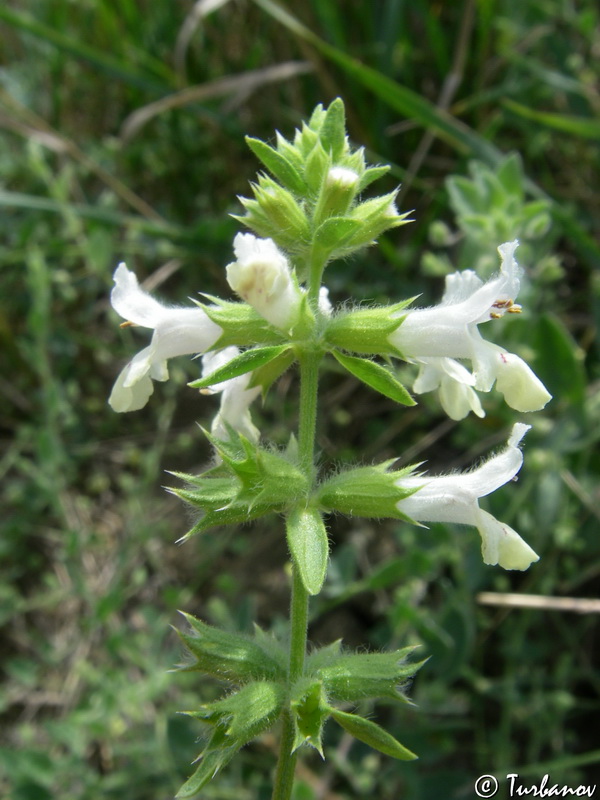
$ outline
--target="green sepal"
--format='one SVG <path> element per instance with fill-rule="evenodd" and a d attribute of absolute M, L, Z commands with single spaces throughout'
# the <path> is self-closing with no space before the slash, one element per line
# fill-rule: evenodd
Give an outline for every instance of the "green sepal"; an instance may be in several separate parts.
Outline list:
<path fill-rule="evenodd" d="M 251 442 L 240 434 L 232 432 L 231 440 L 227 441 L 218 440 L 210 434 L 206 434 L 213 444 L 224 463 L 235 475 L 241 483 L 241 488 L 236 498 L 236 502 L 247 502 L 249 511 L 257 504 L 269 503 L 275 510 L 295 503 L 308 492 L 307 476 L 285 454 L 261 448 Z"/>
<path fill-rule="evenodd" d="M 384 653 L 346 653 L 331 654 L 328 660 L 325 656 L 318 656 L 318 651 L 308 657 L 306 667 L 308 674 L 313 674 L 320 679 L 329 698 L 333 700 L 356 703 L 364 699 L 387 697 L 408 703 L 410 702 L 402 692 L 404 686 L 416 673 L 425 662 L 408 662 L 407 658 L 416 648 L 411 646 L 394 652 Z"/>
<path fill-rule="evenodd" d="M 214 778 L 219 771 L 231 761 L 241 747 L 234 745 L 228 745 L 223 741 L 224 735 L 223 730 L 217 729 L 213 734 L 204 751 L 199 758 L 200 764 L 196 770 L 178 791 L 175 799 L 180 800 L 196 796 L 200 790 Z"/>
<path fill-rule="evenodd" d="M 335 350 L 331 352 L 336 360 L 348 371 L 371 388 L 400 404 L 408 406 L 417 405 L 405 388 L 395 377 L 390 370 L 368 359 L 347 355 Z"/>
<path fill-rule="evenodd" d="M 281 152 L 271 147 L 261 140 L 250 137 L 246 137 L 245 141 L 256 156 L 279 181 L 288 189 L 296 194 L 303 195 L 306 191 L 306 184 L 299 173 L 289 159 L 284 156 Z"/>
<path fill-rule="evenodd" d="M 227 697 L 201 706 L 198 710 L 182 712 L 188 716 L 201 720 L 205 723 L 223 728 L 227 740 L 239 747 L 243 746 L 272 725 L 281 713 L 286 695 L 284 682 L 262 681 L 251 682 Z"/>
<path fill-rule="evenodd" d="M 258 680 L 285 680 L 287 661 L 287 654 L 274 639 L 258 628 L 254 636 L 222 630 L 207 624 L 187 613 L 181 612 L 193 631 L 188 634 L 175 629 L 183 643 L 196 659 L 195 663 L 182 665 L 179 669 L 185 671 L 199 671 L 216 678 L 238 684 L 243 684 Z"/>
<path fill-rule="evenodd" d="M 362 223 L 360 228 L 352 239 L 347 243 L 346 252 L 350 252 L 373 243 L 379 235 L 390 229 L 406 224 L 413 220 L 408 219 L 410 212 L 399 214 L 395 207 L 396 191 L 370 199 L 355 206 L 349 215 Z"/>
<path fill-rule="evenodd" d="M 314 500 L 323 510 L 338 512 L 346 515 L 373 518 L 394 518 L 414 522 L 398 510 L 397 504 L 403 499 L 413 494 L 417 489 L 404 489 L 397 486 L 397 481 L 413 472 L 414 467 L 389 471 L 396 458 L 377 465 L 361 467 L 345 470 L 331 477 L 319 486 L 314 496 Z"/>
<path fill-rule="evenodd" d="M 262 504 L 255 503 L 250 509 L 247 503 L 235 503 L 225 508 L 207 511 L 195 525 L 183 536 L 178 539 L 176 543 L 183 543 L 193 536 L 215 527 L 243 524 L 271 513 L 276 510 L 271 504 Z M 193 504 L 193 500 L 188 499 L 181 490 L 171 490 L 184 500 Z"/>
<path fill-rule="evenodd" d="M 317 141 L 305 161 L 304 176 L 306 182 L 311 192 L 316 196 L 326 177 L 331 165 L 331 158 L 329 154 L 325 152 L 321 143 Z"/>
<path fill-rule="evenodd" d="M 332 708 L 330 712 L 334 720 L 345 730 L 357 739 L 384 754 L 400 760 L 416 760 L 417 756 L 401 744 L 389 733 L 375 723 L 362 717 Z"/>
<path fill-rule="evenodd" d="M 289 344 L 271 346 L 257 347 L 244 351 L 235 357 L 225 365 L 217 369 L 208 376 L 190 383 L 189 387 L 200 389 L 209 387 L 253 371 L 266 365 L 277 358 L 290 348 Z"/>
<path fill-rule="evenodd" d="M 200 758 L 200 766 L 181 788 L 175 797 L 179 800 L 195 796 L 233 757 L 242 747 L 272 725 L 281 713 L 285 697 L 284 685 L 265 681 L 259 681 L 248 685 L 226 698 L 204 706 L 198 711 L 182 712 L 215 727 L 213 733 Z"/>
<path fill-rule="evenodd" d="M 295 169 L 297 173 L 301 175 L 304 167 L 304 159 L 300 151 L 296 146 L 285 139 L 279 131 L 276 131 L 276 136 L 277 150 L 282 156 L 286 158 Z"/>
<path fill-rule="evenodd" d="M 391 355 L 402 359 L 402 353 L 390 342 L 389 337 L 398 329 L 405 317 L 401 312 L 416 299 L 412 298 L 389 306 L 356 309 L 336 314 L 328 320 L 325 336 L 327 343 L 331 346 L 357 353 L 368 355 Z"/>
<path fill-rule="evenodd" d="M 322 740 L 323 726 L 329 715 L 330 709 L 320 681 L 302 678 L 292 687 L 290 699 L 290 707 L 294 723 L 295 734 L 292 752 L 304 744 L 312 745 L 323 757 Z"/>
<path fill-rule="evenodd" d="M 240 482 L 231 476 L 219 478 L 213 477 L 190 476 L 183 474 L 170 473 L 192 485 L 186 489 L 174 489 L 169 486 L 168 491 L 176 495 L 186 502 L 199 507 L 217 509 L 232 502 L 240 491 Z"/>
<path fill-rule="evenodd" d="M 362 175 L 359 185 L 359 191 L 363 191 L 373 182 L 387 174 L 391 168 L 388 164 L 384 166 L 380 166 L 367 168 Z"/>
<path fill-rule="evenodd" d="M 286 530 L 288 546 L 294 563 L 298 569 L 303 584 L 307 592 L 311 595 L 318 594 L 323 584 L 326 574 L 329 550 L 327 534 L 323 520 L 319 511 L 313 508 L 297 509 L 291 511 L 286 520 Z"/>
<path fill-rule="evenodd" d="M 343 248 L 348 241 L 359 231 L 362 226 L 361 222 L 350 217 L 330 217 L 320 224 L 315 234 L 313 247 L 315 246 L 329 254 L 338 249 Z"/>
<path fill-rule="evenodd" d="M 284 341 L 282 334 L 257 313 L 249 304 L 222 300 L 213 296 L 204 294 L 203 296 L 210 300 L 212 304 L 210 305 L 195 301 L 211 320 L 221 328 L 223 332 L 212 349 L 217 350 L 233 345 L 248 347 L 253 344 L 277 344 Z"/>
<path fill-rule="evenodd" d="M 335 164 L 348 148 L 346 136 L 345 110 L 343 101 L 338 97 L 330 104 L 325 113 L 318 131 L 320 141 L 325 151 L 331 153 L 332 159 Z"/>

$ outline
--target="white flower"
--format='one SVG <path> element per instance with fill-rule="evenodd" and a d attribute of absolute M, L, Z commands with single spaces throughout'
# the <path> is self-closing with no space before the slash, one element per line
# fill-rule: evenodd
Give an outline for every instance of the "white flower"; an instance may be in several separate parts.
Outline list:
<path fill-rule="evenodd" d="M 117 413 L 137 410 L 145 406 L 153 390 L 153 380 L 164 381 L 168 379 L 167 359 L 179 355 L 203 353 L 215 344 L 223 330 L 210 319 L 201 308 L 174 308 L 165 306 L 141 289 L 134 273 L 128 270 L 125 264 L 120 263 L 114 274 L 115 285 L 111 294 L 111 302 L 114 309 L 128 322 L 154 330 L 150 345 L 137 354 L 122 371 L 116 381 L 109 399 L 109 404 Z"/>
<path fill-rule="evenodd" d="M 396 484 L 403 489 L 419 488 L 415 493 L 400 501 L 397 506 L 400 511 L 416 521 L 427 522 L 449 522 L 476 526 L 482 538 L 482 554 L 484 562 L 491 565 L 497 564 L 506 569 L 524 570 L 540 558 L 521 538 L 514 530 L 485 511 L 479 508 L 478 499 L 491 493 L 512 479 L 521 468 L 523 457 L 518 445 L 530 426 L 519 423 L 514 425 L 505 449 L 471 472 L 437 477 L 413 476 L 399 479 Z"/>
<path fill-rule="evenodd" d="M 416 394 L 420 394 L 439 389 L 440 403 L 450 418 L 458 421 L 465 418 L 471 410 L 480 418 L 485 416 L 480 400 L 473 388 L 475 384 L 475 377 L 459 362 L 450 358 L 431 358 L 420 359 L 421 368 L 412 388 Z"/>
<path fill-rule="evenodd" d="M 212 386 L 202 392 L 208 394 L 221 393 L 220 410 L 212 422 L 211 431 L 218 439 L 229 440 L 228 425 L 253 442 L 257 442 L 260 436 L 260 431 L 253 425 L 248 407 L 260 393 L 260 386 L 248 388 L 253 373 L 247 373 Z M 219 368 L 225 365 L 239 354 L 238 347 L 231 346 L 205 355 L 202 359 L 202 377 L 206 377 Z"/>
<path fill-rule="evenodd" d="M 446 277 L 446 289 L 441 303 L 435 307 L 408 311 L 404 320 L 390 337 L 390 341 L 408 359 L 426 366 L 434 364 L 439 367 L 439 360 L 444 359 L 443 367 L 437 373 L 438 381 L 432 379 L 431 370 L 424 378 L 422 370 L 417 381 L 418 385 L 429 385 L 428 389 L 415 389 L 416 393 L 439 388 L 455 400 L 450 402 L 457 414 L 459 405 L 464 409 L 473 402 L 472 392 L 465 392 L 468 386 L 481 391 L 490 391 L 495 381 L 498 390 L 504 394 L 507 404 L 519 411 L 534 411 L 543 408 L 551 397 L 541 382 L 523 360 L 500 347 L 483 339 L 477 326 L 482 323 L 519 309 L 514 303 L 519 290 L 519 267 L 513 255 L 518 244 L 517 240 L 501 245 L 498 249 L 502 259 L 500 274 L 484 283 L 469 269 Z M 450 360 L 467 359 L 473 366 L 474 380 L 470 382 L 455 376 L 456 366 L 450 366 Z M 461 385 L 450 390 L 449 383 L 452 379 Z M 457 398 L 463 396 L 462 404 Z"/>
<path fill-rule="evenodd" d="M 226 267 L 227 279 L 232 289 L 264 318 L 278 329 L 289 331 L 298 320 L 302 295 L 298 286 L 292 276 L 287 259 L 271 239 L 260 239 L 252 235 L 239 233 L 234 240 L 234 251 L 237 260 Z"/>

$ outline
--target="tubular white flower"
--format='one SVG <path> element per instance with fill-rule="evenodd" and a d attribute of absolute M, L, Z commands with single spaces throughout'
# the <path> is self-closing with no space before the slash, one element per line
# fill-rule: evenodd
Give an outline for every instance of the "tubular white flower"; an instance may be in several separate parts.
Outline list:
<path fill-rule="evenodd" d="M 229 440 L 228 425 L 253 442 L 257 442 L 260 436 L 260 432 L 252 422 L 249 409 L 250 404 L 260 393 L 260 386 L 248 388 L 253 373 L 247 373 L 212 386 L 202 392 L 206 394 L 221 393 L 221 399 L 220 408 L 211 425 L 211 431 L 218 439 Z M 205 355 L 202 359 L 202 377 L 205 377 L 226 364 L 239 354 L 238 347 L 231 346 Z"/>
<path fill-rule="evenodd" d="M 400 511 L 416 521 L 427 522 L 451 522 L 476 526 L 482 538 L 482 554 L 484 563 L 492 565 L 498 564 L 505 569 L 524 570 L 540 558 L 511 527 L 499 521 L 489 513 L 479 508 L 478 499 L 494 491 L 512 479 L 520 469 L 524 458 L 518 444 L 531 426 L 519 423 L 514 425 L 505 449 L 471 472 L 430 478 L 426 475 L 401 478 L 397 482 L 397 486 L 404 489 L 419 488 L 412 495 L 398 502 L 397 506 Z"/>
<path fill-rule="evenodd" d="M 239 233 L 234 240 L 234 249 L 236 260 L 226 267 L 227 279 L 232 289 L 264 318 L 278 329 L 289 331 L 298 320 L 302 296 L 301 292 L 291 273 L 287 259 L 271 239 L 260 239 L 251 234 Z"/>
<path fill-rule="evenodd" d="M 472 270 L 454 273 L 446 278 L 446 288 L 441 304 L 432 308 L 409 310 L 401 324 L 389 337 L 392 344 L 409 360 L 426 365 L 433 359 L 445 358 L 446 368 L 450 359 L 465 359 L 472 363 L 474 374 L 473 388 L 482 391 L 490 391 L 495 382 L 510 406 L 520 411 L 534 411 L 543 408 L 551 397 L 541 382 L 521 358 L 483 339 L 477 326 L 518 308 L 514 303 L 520 284 L 520 269 L 514 257 L 518 240 L 501 245 L 498 249 L 502 259 L 500 273 L 484 284 Z M 453 376 L 444 368 L 446 390 L 448 394 L 448 382 L 452 379 L 466 387 L 466 382 Z M 429 378 L 430 390 L 442 387 L 441 375 L 437 384 Z M 465 394 L 465 388 L 454 387 L 455 394 Z"/>
<path fill-rule="evenodd" d="M 137 354 L 121 372 L 115 383 L 108 402 L 116 412 L 134 411 L 144 407 L 153 391 L 153 380 L 164 381 L 168 379 L 167 359 L 180 355 L 203 353 L 215 344 L 223 330 L 210 319 L 201 308 L 174 308 L 163 305 L 140 287 L 134 273 L 128 270 L 125 264 L 121 262 L 114 273 L 115 285 L 111 294 L 111 305 L 126 320 L 134 324 L 155 330 L 150 345 Z"/>

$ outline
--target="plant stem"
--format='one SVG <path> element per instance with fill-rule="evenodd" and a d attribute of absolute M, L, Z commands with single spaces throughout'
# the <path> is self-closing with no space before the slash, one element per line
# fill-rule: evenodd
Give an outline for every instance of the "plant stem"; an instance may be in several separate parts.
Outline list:
<path fill-rule="evenodd" d="M 322 355 L 317 352 L 304 352 L 299 356 L 301 380 L 298 439 L 300 464 L 311 481 L 314 479 L 314 456 L 316 425 L 319 365 Z M 308 617 L 308 602 L 309 598 L 296 565 L 292 563 L 292 591 L 290 609 L 290 643 L 288 677 L 288 690 L 303 673 L 307 639 Z M 293 789 L 295 768 L 297 757 L 296 753 L 292 753 L 295 733 L 291 712 L 284 714 L 279 756 L 272 800 L 289 800 Z"/>

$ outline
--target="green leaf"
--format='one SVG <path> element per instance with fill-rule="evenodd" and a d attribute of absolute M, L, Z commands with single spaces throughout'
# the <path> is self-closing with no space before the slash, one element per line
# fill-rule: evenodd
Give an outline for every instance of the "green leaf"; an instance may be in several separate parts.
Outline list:
<path fill-rule="evenodd" d="M 410 396 L 406 389 L 395 377 L 390 370 L 370 360 L 343 354 L 338 351 L 332 351 L 335 358 L 346 370 L 370 387 L 387 397 L 403 405 L 414 406 L 415 402 Z"/>
<path fill-rule="evenodd" d="M 246 141 L 251 150 L 278 180 L 289 190 L 299 195 L 305 195 L 307 188 L 301 176 L 287 158 L 279 152 L 262 141 L 251 137 L 246 137 Z"/>
<path fill-rule="evenodd" d="M 264 397 L 271 386 L 289 367 L 295 361 L 295 356 L 292 350 L 288 349 L 278 356 L 257 369 L 253 373 L 249 388 L 260 386 Z"/>
<path fill-rule="evenodd" d="M 352 714 L 335 709 L 331 709 L 331 715 L 341 727 L 357 739 L 367 744 L 382 753 L 400 760 L 413 760 L 419 757 L 402 745 L 390 734 L 374 722 Z"/>
<path fill-rule="evenodd" d="M 584 364 L 584 354 L 563 323 L 555 315 L 543 314 L 536 321 L 533 331 L 533 343 L 536 354 L 535 371 L 558 401 L 567 399 L 574 404 L 583 404 L 585 397 L 586 378 Z M 524 321 L 520 323 L 523 327 L 527 324 L 527 334 L 523 333 L 523 338 L 530 337 L 531 324 Z"/>
<path fill-rule="evenodd" d="M 298 569 L 304 586 L 309 594 L 314 595 L 318 594 L 324 581 L 327 567 L 328 555 L 328 541 L 326 531 L 321 514 L 315 509 L 298 509 L 291 512 L 286 521 L 287 541 L 294 563 Z"/>
<path fill-rule="evenodd" d="M 189 386 L 200 389 L 209 387 L 247 373 L 264 366 L 278 357 L 289 349 L 289 345 L 257 347 L 243 352 L 222 367 L 216 370 L 210 375 L 204 378 L 190 383 Z"/>
<path fill-rule="evenodd" d="M 503 162 L 496 172 L 496 176 L 506 191 L 520 202 L 524 200 L 523 177 L 523 173 L 521 157 L 518 153 L 511 153 Z"/>

